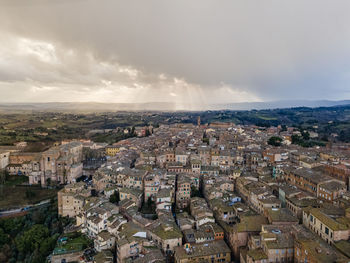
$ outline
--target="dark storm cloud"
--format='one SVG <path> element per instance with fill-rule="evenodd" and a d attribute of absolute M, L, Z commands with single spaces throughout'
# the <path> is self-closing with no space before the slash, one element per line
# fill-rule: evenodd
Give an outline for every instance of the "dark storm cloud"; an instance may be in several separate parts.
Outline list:
<path fill-rule="evenodd" d="M 131 88 L 142 86 L 148 90 L 145 100 L 152 100 L 152 92 L 162 90 L 164 94 L 160 100 L 168 96 L 176 98 L 188 97 L 185 92 L 195 96 L 196 92 L 204 98 L 214 94 L 214 102 L 256 99 L 263 100 L 301 98 L 330 98 L 337 99 L 349 96 L 350 22 L 350 2 L 346 0 L 291 0 L 287 1 L 273 0 L 236 1 L 232 0 L 209 0 L 146 1 L 88 0 L 84 1 L 34 0 L 26 2 L 18 0 L 2 0 L 0 4 L 0 32 L 6 35 L 0 59 L 0 82 L 20 82 L 24 88 L 26 83 L 61 87 L 67 85 L 78 91 L 86 86 L 97 89 L 104 88 L 113 91 L 113 85 Z M 18 40 L 24 41 L 23 47 L 18 47 Z"/>

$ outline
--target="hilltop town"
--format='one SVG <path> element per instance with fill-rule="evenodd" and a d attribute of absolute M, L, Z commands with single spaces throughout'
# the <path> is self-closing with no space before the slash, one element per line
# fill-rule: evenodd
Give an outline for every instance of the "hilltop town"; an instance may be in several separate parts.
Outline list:
<path fill-rule="evenodd" d="M 2 146 L 0 163 L 10 176 L 22 175 L 29 178 L 29 185 L 39 185 L 43 188 L 64 186 L 57 193 L 57 213 L 71 222 L 60 236 L 49 258 L 51 262 L 149 262 L 257 262 L 350 262 L 350 145 L 345 143 L 329 143 L 325 146 L 304 148 L 292 142 L 297 136 L 304 137 L 306 132 L 292 127 L 261 127 L 253 125 L 236 125 L 232 123 L 220 123 L 202 124 L 199 117 L 197 125 L 180 123 L 156 127 L 136 127 L 135 136 L 110 145 L 86 140 L 71 140 L 57 143 L 45 151 L 32 153 L 21 151 L 25 143 L 10 147 Z M 101 161 L 96 165 L 86 164 L 84 154 L 87 150 L 99 153 Z M 72 239 L 72 233 L 78 233 L 91 242 L 87 249 Z M 318 133 L 309 131 L 307 136 L 317 138 Z"/>
<path fill-rule="evenodd" d="M 350 0 L 270 1 L 194 0 L 190 1 L 46 0 L 0 0 L 0 263 L 329 263 L 350 263 L 350 4 Z"/>

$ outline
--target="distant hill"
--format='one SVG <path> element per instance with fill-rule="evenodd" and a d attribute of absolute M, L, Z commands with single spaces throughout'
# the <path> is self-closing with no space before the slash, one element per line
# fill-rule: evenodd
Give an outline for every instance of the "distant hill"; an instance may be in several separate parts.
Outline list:
<path fill-rule="evenodd" d="M 151 103 L 108 103 L 86 102 L 54 102 L 50 103 L 4 103 L 0 104 L 0 112 L 14 112 L 14 113 L 31 111 L 36 112 L 40 111 L 55 112 L 80 112 L 87 113 L 98 112 L 131 111 L 151 111 L 155 110 L 164 111 L 171 111 L 175 109 L 175 106 L 170 103 L 163 103 L 159 102 Z"/>
<path fill-rule="evenodd" d="M 280 100 L 282 101 L 260 102 L 246 102 L 240 103 L 218 104 L 212 105 L 212 110 L 250 110 L 254 109 L 258 110 L 267 109 L 287 108 L 302 107 L 309 107 L 313 108 L 320 107 L 329 107 L 345 105 L 350 105 L 350 100 L 333 101 L 329 100 Z"/>
<path fill-rule="evenodd" d="M 230 103 L 228 104 L 214 104 L 204 107 L 199 106 L 194 108 L 167 102 L 132 103 L 108 103 L 86 102 L 62 102 L 40 103 L 0 103 L 0 112 L 4 113 L 9 112 L 15 113 L 26 112 L 48 111 L 53 112 L 82 112 L 89 113 L 93 112 L 136 111 L 185 111 L 189 109 L 198 111 L 207 110 L 250 110 L 254 109 L 258 110 L 265 109 L 271 109 L 301 107 L 310 107 L 314 108 L 319 107 L 329 107 L 345 105 L 350 105 L 350 100 L 335 101 L 325 100 L 285 100 L 283 101 L 259 102 Z"/>

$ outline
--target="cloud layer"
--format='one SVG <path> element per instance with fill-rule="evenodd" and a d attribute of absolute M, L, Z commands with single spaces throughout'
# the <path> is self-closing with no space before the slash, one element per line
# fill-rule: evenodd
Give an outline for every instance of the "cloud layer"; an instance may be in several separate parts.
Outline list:
<path fill-rule="evenodd" d="M 269 0 L 265 1 L 225 0 L 182 0 L 172 1 L 152 0 L 148 1 L 90 0 L 33 0 L 27 3 L 20 0 L 1 0 L 0 5 L 0 90 L 2 94 L 0 102 L 13 101 L 84 101 L 129 102 L 166 101 L 193 105 L 226 102 L 249 101 L 261 101 L 281 99 L 339 99 L 350 98 L 350 15 L 350 2 L 346 0 L 295 0 L 291 1 Z"/>

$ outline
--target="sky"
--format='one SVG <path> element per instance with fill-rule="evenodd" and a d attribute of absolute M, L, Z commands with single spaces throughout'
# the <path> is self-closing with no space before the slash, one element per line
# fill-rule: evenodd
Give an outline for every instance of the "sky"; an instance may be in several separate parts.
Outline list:
<path fill-rule="evenodd" d="M 311 100 L 322 99 L 337 100 L 350 99 L 350 1 L 346 0 L 189 0 L 166 1 L 162 0 L 135 1 L 101 0 L 0 0 L 0 102 L 94 102 L 123 103 L 164 102 L 181 103 L 190 107 L 220 103 L 307 99 Z"/>

